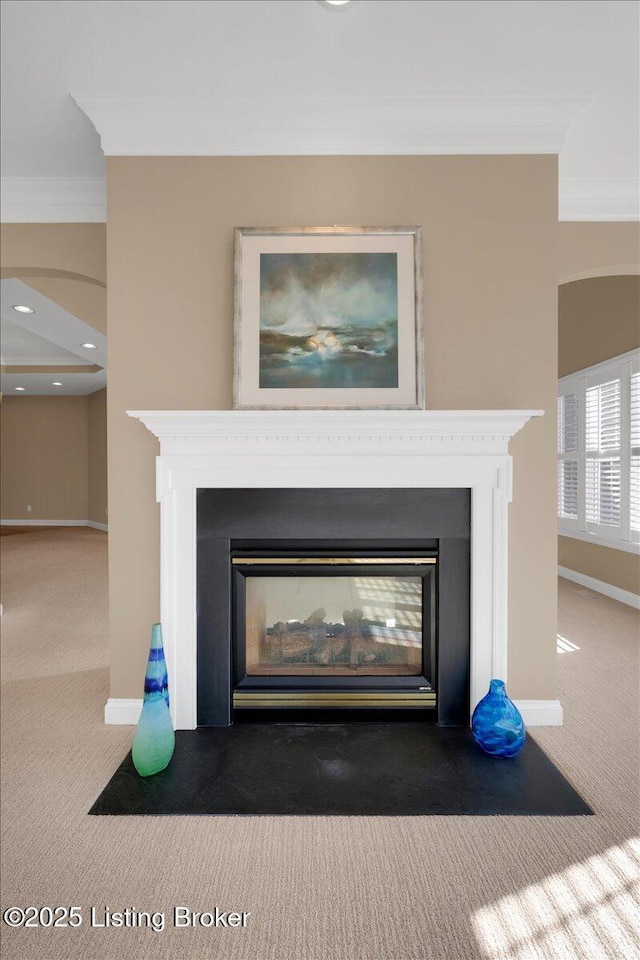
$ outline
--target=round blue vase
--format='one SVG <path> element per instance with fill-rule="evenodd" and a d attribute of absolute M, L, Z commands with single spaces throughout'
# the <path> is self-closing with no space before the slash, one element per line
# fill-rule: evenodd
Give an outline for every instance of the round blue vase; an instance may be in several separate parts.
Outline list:
<path fill-rule="evenodd" d="M 501 758 L 515 757 L 523 748 L 526 738 L 526 732 L 523 719 L 519 711 L 507 695 L 504 682 L 498 679 L 491 679 L 489 691 L 477 705 L 473 713 L 471 725 L 474 738 L 481 748 L 490 755 Z"/>

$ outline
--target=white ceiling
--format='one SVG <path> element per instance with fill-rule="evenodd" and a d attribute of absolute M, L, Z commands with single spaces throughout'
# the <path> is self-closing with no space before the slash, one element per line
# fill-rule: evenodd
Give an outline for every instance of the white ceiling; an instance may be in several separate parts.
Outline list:
<path fill-rule="evenodd" d="M 638 184 L 638 4 L 633 0 L 361 0 L 338 15 L 312 0 L 4 0 L 2 6 L 3 90 L 3 173 L 8 207 L 18 208 L 32 187 L 45 207 L 73 203 L 74 189 L 93 190 L 94 208 L 100 208 L 104 161 L 97 132 L 69 94 L 94 95 L 115 99 L 121 112 L 130 98 L 220 98 L 228 109 L 244 98 L 260 98 L 268 118 L 270 102 L 293 96 L 317 105 L 322 99 L 329 110 L 344 97 L 368 102 L 439 96 L 512 98 L 515 106 L 534 95 L 549 103 L 577 97 L 560 156 L 561 195 L 566 218 L 634 219 Z M 268 142 L 268 121 L 265 126 L 265 152 Z"/>
<path fill-rule="evenodd" d="M 106 386 L 106 337 L 18 278 L 0 280 L 0 333 L 2 354 L 1 358 L 0 389 L 4 395 L 83 395 L 92 393 Z M 16 305 L 27 305 L 35 311 L 31 314 L 19 313 L 12 308 Z M 95 349 L 89 349 L 82 346 L 86 342 L 95 344 Z M 86 368 L 95 365 L 99 369 L 90 373 Z M 11 367 L 22 367 L 22 372 L 12 372 Z M 78 367 L 75 373 L 61 368 Z M 53 386 L 54 381 L 60 382 L 62 387 Z M 24 387 L 18 392 L 15 387 Z"/>
<path fill-rule="evenodd" d="M 24 329 L 20 321 L 20 315 L 16 314 L 15 322 L 2 316 L 1 325 L 1 346 L 2 352 L 1 359 L 3 364 L 31 366 L 59 364 L 64 365 L 84 365 L 85 361 L 40 335 Z"/>

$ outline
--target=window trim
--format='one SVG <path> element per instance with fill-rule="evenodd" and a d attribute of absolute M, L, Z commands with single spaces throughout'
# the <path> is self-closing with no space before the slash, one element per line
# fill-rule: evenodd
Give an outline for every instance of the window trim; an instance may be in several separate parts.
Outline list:
<path fill-rule="evenodd" d="M 628 540 L 613 539 L 596 534 L 577 529 L 566 529 L 558 526 L 558 536 L 579 540 L 584 542 L 606 547 L 636 555 L 640 555 L 640 542 Z"/>
<path fill-rule="evenodd" d="M 577 395 L 578 417 L 578 448 L 576 454 L 558 455 L 557 460 L 565 458 L 578 460 L 578 519 L 573 519 L 558 517 L 558 535 L 640 555 L 640 532 L 630 530 L 630 459 L 631 455 L 630 432 L 630 385 L 632 375 L 640 372 L 640 347 L 560 378 L 558 382 L 558 397 L 573 394 Z M 620 452 L 621 486 L 620 527 L 609 528 L 586 522 L 585 512 L 586 456 L 586 391 L 592 387 L 619 377 L 621 384 L 621 443 Z"/>

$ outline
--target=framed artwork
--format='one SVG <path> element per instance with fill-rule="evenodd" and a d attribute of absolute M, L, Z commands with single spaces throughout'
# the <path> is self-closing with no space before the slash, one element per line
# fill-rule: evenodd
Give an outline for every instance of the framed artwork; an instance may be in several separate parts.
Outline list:
<path fill-rule="evenodd" d="M 422 227 L 356 227 L 244 228 L 235 229 L 235 314 L 234 401 L 235 409 L 420 409 L 424 406 L 422 274 Z"/>

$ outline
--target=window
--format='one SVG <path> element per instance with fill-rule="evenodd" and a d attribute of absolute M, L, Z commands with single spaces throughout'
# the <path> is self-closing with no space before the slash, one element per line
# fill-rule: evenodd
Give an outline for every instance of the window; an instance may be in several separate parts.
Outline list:
<path fill-rule="evenodd" d="M 560 533 L 640 553 L 640 350 L 635 350 L 560 379 L 558 394 L 558 512 Z"/>

